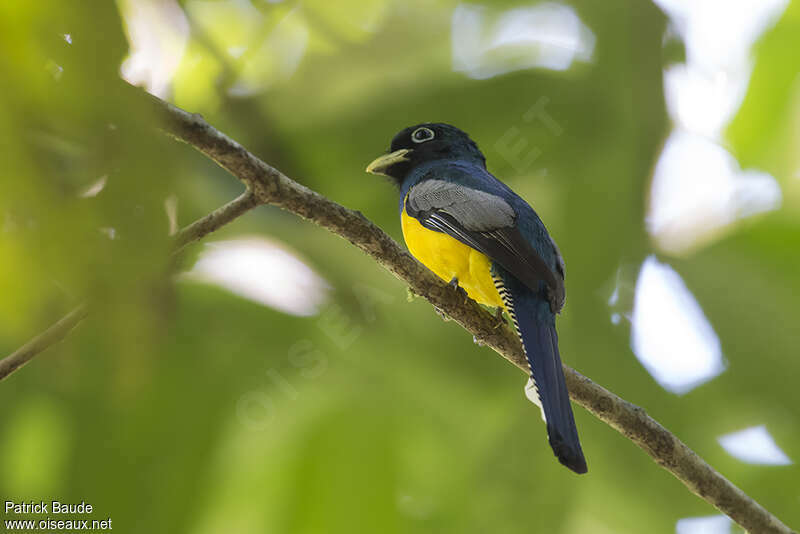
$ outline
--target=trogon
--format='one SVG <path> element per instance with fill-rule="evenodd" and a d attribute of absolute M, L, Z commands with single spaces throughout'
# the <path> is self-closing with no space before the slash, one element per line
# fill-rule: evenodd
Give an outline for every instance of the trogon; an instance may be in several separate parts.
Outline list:
<path fill-rule="evenodd" d="M 367 172 L 389 176 L 400 189 L 399 208 L 403 235 L 409 251 L 439 277 L 462 288 L 470 298 L 482 304 L 505 309 L 521 339 L 530 369 L 530 378 L 526 387 L 526 395 L 540 407 L 547 429 L 549 444 L 560 462 L 577 473 L 585 473 L 587 468 L 576 428 L 560 360 L 555 318 L 565 304 L 564 262 L 558 248 L 539 217 L 527 202 L 487 171 L 484 155 L 466 133 L 451 125 L 440 123 L 423 123 L 403 130 L 394 137 L 389 151 L 368 165 Z"/>

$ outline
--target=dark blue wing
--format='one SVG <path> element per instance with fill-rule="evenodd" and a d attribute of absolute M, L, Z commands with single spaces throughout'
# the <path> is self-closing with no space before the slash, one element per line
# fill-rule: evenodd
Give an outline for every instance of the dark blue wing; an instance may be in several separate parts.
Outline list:
<path fill-rule="evenodd" d="M 466 177 L 460 168 L 452 166 L 437 167 L 436 178 L 424 179 L 409 189 L 405 202 L 405 211 L 428 229 L 445 233 L 485 254 L 515 276 L 535 292 L 540 291 L 540 281 L 550 289 L 547 293 L 554 313 L 562 309 L 565 297 L 562 262 L 554 261 L 555 270 L 551 268 L 540 252 L 522 232 L 523 225 L 539 224 L 547 239 L 544 246 L 551 258 L 560 257 L 538 218 L 530 207 L 483 169 L 483 177 L 489 187 L 476 188 L 481 183 Z M 488 192 L 496 183 L 503 187 L 495 187 L 493 192 Z M 519 205 L 515 210 L 512 203 Z M 528 210 L 536 220 L 532 220 Z"/>

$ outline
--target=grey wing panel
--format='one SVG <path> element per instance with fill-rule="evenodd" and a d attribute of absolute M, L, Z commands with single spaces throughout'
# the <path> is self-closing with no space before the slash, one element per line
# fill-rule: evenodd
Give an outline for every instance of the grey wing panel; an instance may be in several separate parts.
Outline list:
<path fill-rule="evenodd" d="M 466 229 L 472 231 L 486 231 L 503 227 L 513 226 L 516 218 L 516 214 L 512 207 L 501 197 L 457 184 L 440 180 L 426 180 L 412 188 L 409 193 L 407 202 L 414 212 L 442 211 L 451 215 Z"/>
<path fill-rule="evenodd" d="M 550 289 L 551 306 L 555 312 L 563 308 L 564 296 L 563 276 L 556 275 L 547 265 L 540 255 L 522 235 L 516 225 L 516 211 L 501 197 L 454 183 L 438 180 L 427 180 L 410 189 L 406 202 L 406 212 L 417 219 L 427 228 L 447 234 L 481 252 L 498 263 L 533 290 L 538 290 L 540 280 L 544 281 Z"/>

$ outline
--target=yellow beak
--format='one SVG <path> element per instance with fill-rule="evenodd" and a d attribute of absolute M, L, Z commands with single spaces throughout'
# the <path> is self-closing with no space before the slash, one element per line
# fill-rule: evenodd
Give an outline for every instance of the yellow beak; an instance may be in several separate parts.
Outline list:
<path fill-rule="evenodd" d="M 413 150 L 409 149 L 400 149 L 377 158 L 368 165 L 365 171 L 372 174 L 385 174 L 386 169 L 395 164 L 400 162 L 410 160 L 406 156 Z"/>

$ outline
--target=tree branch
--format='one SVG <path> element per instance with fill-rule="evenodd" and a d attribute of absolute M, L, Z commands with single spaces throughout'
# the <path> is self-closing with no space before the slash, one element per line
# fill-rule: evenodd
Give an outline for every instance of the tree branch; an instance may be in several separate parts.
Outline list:
<path fill-rule="evenodd" d="M 248 189 L 238 197 L 209 214 L 185 227 L 176 234 L 174 239 L 176 251 L 179 251 L 189 244 L 197 241 L 232 221 L 260 204 L 258 200 L 251 190 Z"/>
<path fill-rule="evenodd" d="M 473 301 L 464 302 L 463 297 L 414 259 L 386 234 L 357 211 L 350 210 L 295 182 L 250 153 L 240 145 L 208 124 L 198 115 L 188 113 L 167 103 L 157 102 L 166 114 L 168 132 L 207 155 L 245 184 L 261 202 L 278 206 L 317 224 L 344 238 L 365 252 L 409 286 L 412 292 L 425 298 L 471 333 L 478 342 L 487 345 L 527 374 L 528 366 L 518 338 L 506 328 L 498 328 L 497 320 Z M 565 365 L 564 372 L 572 399 L 639 446 L 658 463 L 686 485 L 688 489 L 714 506 L 751 533 L 789 533 L 793 531 L 714 469 L 680 440 L 647 414 L 643 409 L 624 400 Z"/>
<path fill-rule="evenodd" d="M 248 192 L 226 206 L 186 228 L 177 238 L 179 247 L 198 239 L 258 204 L 273 204 L 313 222 L 344 238 L 362 250 L 408 285 L 412 292 L 425 298 L 471 333 L 477 341 L 488 346 L 527 374 L 529 370 L 518 338 L 506 328 L 498 328 L 497 320 L 473 301 L 464 302 L 463 297 L 414 259 L 386 234 L 357 211 L 349 210 L 290 179 L 249 152 L 240 145 L 208 124 L 199 115 L 191 114 L 148 95 L 158 112 L 165 118 L 164 127 L 169 134 L 193 146 L 219 164 L 247 186 Z M 688 489 L 714 506 L 751 533 L 793 533 L 788 527 L 711 467 L 680 440 L 638 407 L 620 398 L 569 367 L 563 367 L 572 399 L 635 443 L 658 463 L 686 485 Z M 49 344 L 61 338 L 72 327 L 57 329 L 65 319 L 1 362 L 0 367 L 16 355 L 28 351 L 26 361 Z M 51 335 L 53 329 L 61 333 L 58 337 Z"/>
<path fill-rule="evenodd" d="M 0 361 L 0 380 L 2 380 L 25 364 L 38 354 L 65 337 L 87 314 L 87 310 L 85 305 L 80 305 L 44 332 L 38 335 L 26 344 L 10 355 Z"/>
<path fill-rule="evenodd" d="M 89 313 L 86 305 L 82 304 L 69 313 L 43 333 L 37 336 L 13 353 L 0 361 L 0 382 L 6 378 L 38 354 L 64 338 Z M 181 251 L 185 246 L 202 238 L 232 221 L 262 203 L 248 188 L 240 196 L 209 214 L 199 219 L 177 232 L 174 238 L 175 254 Z"/>

